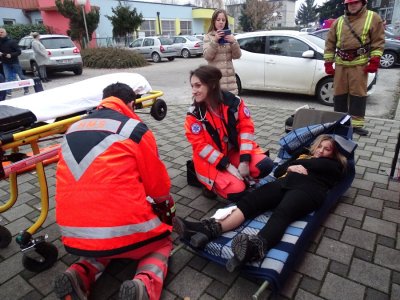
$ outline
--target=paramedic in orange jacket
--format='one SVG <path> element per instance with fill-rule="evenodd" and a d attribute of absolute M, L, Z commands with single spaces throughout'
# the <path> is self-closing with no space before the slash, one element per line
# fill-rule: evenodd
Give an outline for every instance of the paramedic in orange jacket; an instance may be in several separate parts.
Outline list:
<path fill-rule="evenodd" d="M 236 199 L 246 188 L 246 183 L 253 178 L 259 178 L 267 175 L 272 169 L 272 162 L 254 140 L 254 125 L 249 111 L 242 99 L 229 92 L 221 91 L 219 81 L 222 75 L 218 68 L 211 66 L 202 66 L 191 72 L 190 77 L 194 101 L 187 114 L 185 128 L 187 139 L 192 144 L 194 165 L 197 178 L 207 189 L 213 191 L 222 197 L 231 200 Z"/>
<path fill-rule="evenodd" d="M 71 254 L 84 257 L 55 278 L 55 293 L 61 299 L 87 299 L 91 286 L 113 258 L 128 258 L 139 261 L 134 279 L 125 281 L 121 286 L 119 294 L 120 299 L 159 299 L 162 291 L 163 282 L 167 272 L 167 262 L 172 246 L 170 237 L 171 227 L 171 219 L 174 214 L 174 203 L 170 195 L 170 181 L 166 168 L 159 158 L 155 139 L 152 133 L 134 112 L 135 93 L 127 84 L 116 83 L 110 85 L 103 90 L 103 99 L 97 109 L 81 120 L 71 125 L 64 138 L 62 145 L 56 176 L 56 220 L 61 229 L 62 241 L 67 251 Z"/>

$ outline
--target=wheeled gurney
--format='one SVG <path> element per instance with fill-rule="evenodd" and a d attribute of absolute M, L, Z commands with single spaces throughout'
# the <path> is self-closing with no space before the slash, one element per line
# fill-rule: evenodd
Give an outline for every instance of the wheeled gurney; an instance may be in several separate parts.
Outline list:
<path fill-rule="evenodd" d="M 102 90 L 110 84 L 118 82 L 125 83 L 131 86 L 138 96 L 135 103 L 136 109 L 151 107 L 150 114 L 157 120 L 162 120 L 165 116 L 167 111 L 166 102 L 158 98 L 164 94 L 160 91 L 153 91 L 150 85 L 143 76 L 133 73 L 115 73 L 92 78 L 76 83 L 56 88 L 50 90 L 0 102 L 0 155 L 2 162 L 0 169 L 0 179 L 8 178 L 9 184 L 9 199 L 0 206 L 0 213 L 7 211 L 16 203 L 18 196 L 18 187 L 17 176 L 21 171 L 35 167 L 40 188 L 41 206 L 40 215 L 34 224 L 27 229 L 22 231 L 17 235 L 16 240 L 24 253 L 23 258 L 23 264 L 28 270 L 36 272 L 44 270 L 52 266 L 57 259 L 58 252 L 55 246 L 46 242 L 46 235 L 33 238 L 33 234 L 40 228 L 46 219 L 49 208 L 49 198 L 44 166 L 44 162 L 52 162 L 58 159 L 59 145 L 53 145 L 44 151 L 40 150 L 40 142 L 61 136 L 71 124 L 79 120 L 90 110 L 96 107 L 102 99 Z M 8 246 L 12 239 L 11 234 L 5 226 L 0 226 L 0 249 Z M 19 153 L 21 146 L 29 146 L 32 151 L 32 156 L 24 157 L 23 153 Z M 15 87 L 20 87 L 17 82 L 0 84 L 0 88 L 7 89 Z M 6 165 L 2 163 L 9 159 Z"/>
<path fill-rule="evenodd" d="M 294 268 L 296 262 L 308 246 L 308 243 L 325 219 L 332 208 L 351 185 L 355 175 L 354 153 L 352 153 L 348 162 L 347 174 L 334 188 L 330 190 L 322 207 L 302 219 L 292 223 L 287 229 L 279 244 L 275 247 L 270 249 L 263 260 L 246 264 L 241 270 L 243 274 L 264 280 L 262 284 L 253 295 L 253 299 L 257 299 L 268 286 L 275 292 L 279 291 Z M 352 130 L 348 123 L 349 117 L 342 114 L 304 109 L 297 111 L 293 124 L 293 129 L 304 128 L 302 134 L 290 145 L 292 153 L 304 146 L 308 146 L 318 133 L 332 133 L 351 138 Z M 231 241 L 238 233 L 256 234 L 267 222 L 272 212 L 266 212 L 253 219 L 247 220 L 237 229 L 225 233 L 218 238 L 208 243 L 203 250 L 192 248 L 198 254 L 216 263 L 224 266 L 233 255 L 231 248 Z M 284 136 L 281 140 L 281 146 L 276 162 L 284 160 L 288 149 Z M 175 251 L 179 250 L 184 245 L 190 246 L 190 240 L 183 240 L 183 244 L 178 246 Z M 294 131 L 286 136 L 291 134 L 296 136 L 298 131 Z M 308 126 L 310 123 L 319 125 Z M 337 121 L 342 118 L 341 122 Z"/>

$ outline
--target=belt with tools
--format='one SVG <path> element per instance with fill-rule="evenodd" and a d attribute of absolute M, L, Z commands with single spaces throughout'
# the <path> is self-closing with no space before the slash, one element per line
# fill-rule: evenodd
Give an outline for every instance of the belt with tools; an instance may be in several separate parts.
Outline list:
<path fill-rule="evenodd" d="M 338 49 L 336 53 L 341 59 L 347 61 L 351 61 L 362 55 L 366 54 L 370 49 L 370 47 L 371 46 L 367 45 L 366 46 L 355 49 L 351 49 L 347 50 Z"/>

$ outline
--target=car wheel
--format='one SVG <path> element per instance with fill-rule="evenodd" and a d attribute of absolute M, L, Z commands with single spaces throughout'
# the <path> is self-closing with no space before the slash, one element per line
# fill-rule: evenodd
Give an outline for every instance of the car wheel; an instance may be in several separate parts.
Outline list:
<path fill-rule="evenodd" d="M 318 83 L 316 90 L 316 95 L 318 99 L 319 102 L 325 105 L 329 106 L 333 106 L 333 97 L 334 93 L 333 86 L 333 78 L 326 78 L 324 79 Z"/>
<path fill-rule="evenodd" d="M 36 62 L 31 62 L 31 69 L 34 77 L 40 77 L 39 70 L 39 68 Z"/>
<path fill-rule="evenodd" d="M 189 50 L 187 49 L 183 49 L 181 53 L 181 56 L 184 58 L 190 58 L 191 55 Z"/>
<path fill-rule="evenodd" d="M 155 51 L 152 55 L 152 58 L 153 62 L 157 63 L 161 61 L 161 56 L 156 52 Z"/>
<path fill-rule="evenodd" d="M 240 79 L 237 74 L 236 76 L 235 74 L 236 80 L 236 81 L 238 89 L 238 94 L 241 94 L 242 90 L 242 87 Z"/>
<path fill-rule="evenodd" d="M 83 71 L 82 67 L 79 67 L 75 69 L 74 68 L 73 73 L 76 75 L 81 75 Z"/>
<path fill-rule="evenodd" d="M 380 60 L 380 67 L 383 68 L 390 68 L 394 66 L 394 65 L 397 60 L 397 56 L 394 52 L 388 51 L 384 51 L 384 52 Z"/>
<path fill-rule="evenodd" d="M 168 61 L 172 61 L 176 58 L 174 57 L 170 57 L 166 59 L 168 59 Z"/>

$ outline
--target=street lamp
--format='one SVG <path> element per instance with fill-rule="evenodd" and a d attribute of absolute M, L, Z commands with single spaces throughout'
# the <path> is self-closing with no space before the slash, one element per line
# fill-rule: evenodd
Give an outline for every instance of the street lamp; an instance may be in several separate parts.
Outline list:
<path fill-rule="evenodd" d="M 159 29 L 159 35 L 162 35 L 161 28 L 160 13 L 161 12 L 157 12 L 158 25 Z"/>
<path fill-rule="evenodd" d="M 87 27 L 86 16 L 84 7 L 86 4 L 86 0 L 77 0 L 77 4 L 81 6 L 84 23 L 86 36 L 87 42 L 86 46 L 87 45 L 88 47 L 89 43 L 89 36 Z"/>

